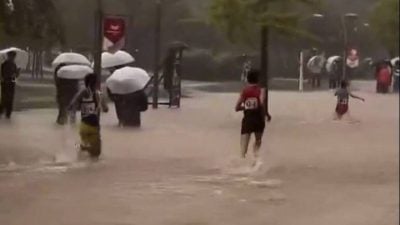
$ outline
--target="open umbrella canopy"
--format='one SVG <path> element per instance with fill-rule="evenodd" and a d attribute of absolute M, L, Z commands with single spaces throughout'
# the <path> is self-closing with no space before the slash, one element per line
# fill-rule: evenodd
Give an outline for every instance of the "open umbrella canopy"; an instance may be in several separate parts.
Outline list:
<path fill-rule="evenodd" d="M 150 80 L 150 77 L 147 72 L 140 68 L 132 67 L 126 67 L 116 70 L 106 81 L 106 85 L 110 90 L 113 94 L 119 94 L 123 95 L 133 93 L 140 90 L 144 89 L 146 85 Z"/>
<path fill-rule="evenodd" d="M 391 62 L 392 66 L 395 66 L 397 61 L 399 61 L 400 60 L 399 57 L 396 57 L 392 59 Z"/>
<path fill-rule="evenodd" d="M 106 52 L 102 53 L 102 68 L 104 69 L 111 68 L 119 66 L 123 66 L 134 62 L 135 60 L 128 52 L 124 51 L 117 51 L 116 53 L 112 54 L 113 53 Z"/>
<path fill-rule="evenodd" d="M 331 72 L 333 67 L 333 64 L 342 58 L 339 56 L 332 56 L 327 59 L 326 68 L 327 72 Z"/>
<path fill-rule="evenodd" d="M 52 63 L 53 67 L 56 67 L 61 64 L 72 64 L 85 65 L 90 66 L 91 64 L 89 60 L 83 55 L 78 53 L 68 52 L 70 53 L 62 53 L 56 57 Z"/>
<path fill-rule="evenodd" d="M 72 79 L 77 80 L 84 79 L 87 74 L 93 73 L 93 69 L 91 67 L 84 65 L 69 65 L 61 67 L 57 73 L 57 77 L 59 78 L 66 79 Z"/>
<path fill-rule="evenodd" d="M 184 50 L 189 49 L 189 45 L 183 42 L 179 41 L 175 41 L 171 43 L 170 42 L 169 48 L 176 49 L 180 50 L 180 49 Z"/>
<path fill-rule="evenodd" d="M 311 72 L 316 73 L 320 73 L 323 68 L 324 65 L 326 60 L 324 56 L 320 55 L 318 55 L 313 57 L 308 61 L 307 66 L 307 67 Z"/>
<path fill-rule="evenodd" d="M 27 65 L 29 60 L 29 55 L 27 51 L 17 48 L 13 47 L 5 49 L 1 50 L 0 51 L 0 63 L 3 63 L 7 58 L 7 53 L 12 52 L 12 51 L 16 52 L 16 57 L 15 62 L 18 68 L 26 68 Z"/>

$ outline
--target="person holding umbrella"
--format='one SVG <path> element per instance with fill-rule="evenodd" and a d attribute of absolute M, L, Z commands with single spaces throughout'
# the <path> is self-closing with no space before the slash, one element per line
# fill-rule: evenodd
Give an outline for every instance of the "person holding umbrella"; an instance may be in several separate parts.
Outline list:
<path fill-rule="evenodd" d="M 102 55 L 102 69 L 106 69 L 112 74 L 116 71 L 125 67 L 135 62 L 135 60 L 133 56 L 129 53 L 125 51 L 121 50 L 118 51 L 114 53 L 115 54 L 108 52 L 103 52 Z M 129 109 L 129 105 L 126 104 L 126 100 L 127 96 L 123 95 L 120 95 L 112 94 L 108 88 L 107 91 L 110 98 L 114 103 L 117 116 L 120 122 L 119 125 L 122 126 L 126 122 L 122 122 L 126 116 L 124 116 Z"/>
<path fill-rule="evenodd" d="M 325 60 L 325 55 L 326 54 L 322 53 L 321 54 L 313 56 L 308 62 L 307 65 L 307 67 L 311 74 L 311 84 L 313 88 L 320 88 L 321 86 L 321 79 L 323 68 L 325 64 L 326 58 Z"/>
<path fill-rule="evenodd" d="M 329 77 L 329 88 L 332 89 L 336 89 L 338 86 L 340 81 L 341 73 L 340 75 L 341 67 L 341 57 L 339 56 L 331 56 L 333 57 L 329 57 L 326 64 L 326 71 Z"/>
<path fill-rule="evenodd" d="M 70 123 L 75 123 L 76 113 L 74 108 L 68 113 L 67 107 L 74 97 L 79 90 L 79 84 L 80 80 L 84 78 L 86 74 L 94 72 L 89 67 L 91 62 L 83 55 L 76 53 L 62 53 L 56 57 L 52 63 L 55 68 L 54 77 L 56 89 L 56 99 L 58 106 L 59 111 L 56 122 L 60 125 L 64 125 L 69 120 Z"/>
<path fill-rule="evenodd" d="M 68 105 L 72 100 L 75 95 L 79 90 L 79 80 L 75 79 L 68 79 L 62 78 L 57 76 L 58 71 L 67 65 L 68 64 L 61 64 L 55 68 L 55 74 L 56 96 L 56 97 L 58 108 L 58 114 L 56 122 L 60 125 L 64 125 L 68 120 L 69 118 L 70 123 L 75 123 L 75 114 L 76 116 L 75 110 L 72 110 L 70 114 L 69 115 L 70 117 L 68 118 L 68 113 L 67 109 Z"/>
<path fill-rule="evenodd" d="M 97 78 L 96 74 L 91 73 L 86 76 L 84 80 L 85 88 L 75 95 L 75 96 L 69 105 L 67 109 L 71 110 L 77 105 L 79 105 L 81 113 L 80 137 L 81 139 L 80 150 L 83 152 L 88 152 L 91 157 L 97 159 L 101 154 L 101 147 L 100 124 L 100 111 L 108 112 L 108 107 L 106 103 L 102 97 L 100 92 L 96 90 Z"/>
<path fill-rule="evenodd" d="M 108 93 L 111 100 L 114 101 L 119 122 L 119 126 L 140 127 L 141 125 L 141 112 L 147 111 L 148 105 L 147 96 L 144 90 L 146 86 L 150 80 L 150 78 L 146 71 L 139 68 L 131 67 L 124 67 L 124 68 L 117 70 L 107 79 L 106 84 Z"/>
<path fill-rule="evenodd" d="M 0 117 L 4 112 L 5 109 L 6 113 L 6 118 L 10 120 L 13 109 L 13 105 L 15 92 L 15 89 L 16 77 L 17 79 L 20 73 L 20 69 L 18 69 L 16 64 L 15 61 L 17 55 L 15 51 L 10 51 L 8 52 L 7 53 L 7 60 L 1 64 L 1 94 L 0 113 Z"/>
<path fill-rule="evenodd" d="M 57 91 L 59 107 L 59 116 L 57 122 L 61 125 L 65 124 L 69 118 L 71 123 L 75 123 L 76 113 L 76 107 L 74 107 L 70 110 L 68 110 L 68 106 L 71 101 L 78 91 L 79 93 L 80 81 L 84 79 L 87 74 L 93 73 L 93 69 L 91 67 L 84 65 L 65 65 L 57 70 Z"/>

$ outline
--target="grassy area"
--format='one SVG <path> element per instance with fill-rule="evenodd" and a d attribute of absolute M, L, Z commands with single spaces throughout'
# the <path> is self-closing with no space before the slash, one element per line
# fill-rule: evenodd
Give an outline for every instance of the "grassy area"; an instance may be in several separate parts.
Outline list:
<path fill-rule="evenodd" d="M 19 80 L 16 90 L 15 110 L 18 111 L 30 109 L 47 108 L 56 108 L 56 90 L 51 76 L 47 76 L 43 79 L 33 79 L 28 76 L 22 76 Z M 243 85 L 241 82 L 220 82 L 222 83 L 206 84 L 195 87 L 198 90 L 208 92 L 239 92 Z M 287 90 L 298 91 L 298 81 L 294 79 L 272 79 L 270 82 L 270 90 Z M 184 86 L 183 97 L 190 97 L 190 90 L 186 90 Z M 167 95 L 161 87 L 160 92 L 160 98 L 167 98 Z M 309 84 L 304 84 L 305 91 L 310 91 L 311 89 Z M 322 81 L 323 86 L 322 89 L 327 89 L 327 81 Z"/>
<path fill-rule="evenodd" d="M 226 93 L 239 92 L 243 87 L 243 83 L 241 82 L 225 82 L 221 83 L 209 84 L 196 87 L 195 89 L 202 91 L 211 92 L 222 93 Z M 270 81 L 269 88 L 270 90 L 279 91 L 283 90 L 286 91 L 298 91 L 299 89 L 299 85 L 297 80 L 295 79 L 271 79 Z M 321 85 L 322 85 L 320 89 L 312 89 L 310 84 L 306 83 L 304 83 L 304 91 L 323 90 L 329 89 L 328 88 L 328 81 L 323 80 Z"/>
<path fill-rule="evenodd" d="M 17 85 L 16 91 L 15 110 L 17 111 L 29 109 L 44 108 L 51 108 L 56 107 L 55 96 L 55 87 L 52 85 L 48 85 L 44 84 L 40 85 L 28 85 L 23 83 Z"/>

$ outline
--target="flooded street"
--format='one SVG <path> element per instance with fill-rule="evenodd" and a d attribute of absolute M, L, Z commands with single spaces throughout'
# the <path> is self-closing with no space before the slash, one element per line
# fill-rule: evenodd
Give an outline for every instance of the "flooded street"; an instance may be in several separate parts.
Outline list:
<path fill-rule="evenodd" d="M 36 225 L 230 225 L 394 225 L 399 223 L 398 163 L 398 95 L 376 95 L 373 91 L 373 85 L 360 85 L 358 94 L 366 98 L 365 104 L 352 99 L 350 106 L 352 116 L 361 122 L 332 121 L 332 115 L 336 100 L 330 91 L 304 93 L 284 92 L 271 92 L 271 112 L 274 120 L 268 125 L 262 149 L 263 166 L 257 170 L 251 168 L 252 159 L 242 162 L 239 158 L 239 133 L 241 114 L 232 111 L 238 94 L 193 92 L 190 98 L 184 99 L 182 109 L 168 109 L 150 110 L 143 114 L 142 128 L 138 130 L 121 129 L 117 127 L 117 120 L 114 111 L 102 115 L 103 156 L 99 162 L 93 163 L 77 160 L 78 127 L 59 128 L 55 125 L 56 111 L 51 109 L 18 112 L 11 121 L 0 120 L 0 224 L 15 225 L 27 224 Z"/>

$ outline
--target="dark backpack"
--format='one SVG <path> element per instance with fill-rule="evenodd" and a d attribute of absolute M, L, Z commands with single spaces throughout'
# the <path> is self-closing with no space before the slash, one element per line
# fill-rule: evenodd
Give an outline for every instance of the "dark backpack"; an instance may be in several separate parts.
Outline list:
<path fill-rule="evenodd" d="M 146 91 L 142 91 L 138 92 L 138 102 L 139 110 L 142 112 L 144 112 L 148 110 L 148 97 L 145 92 Z"/>

